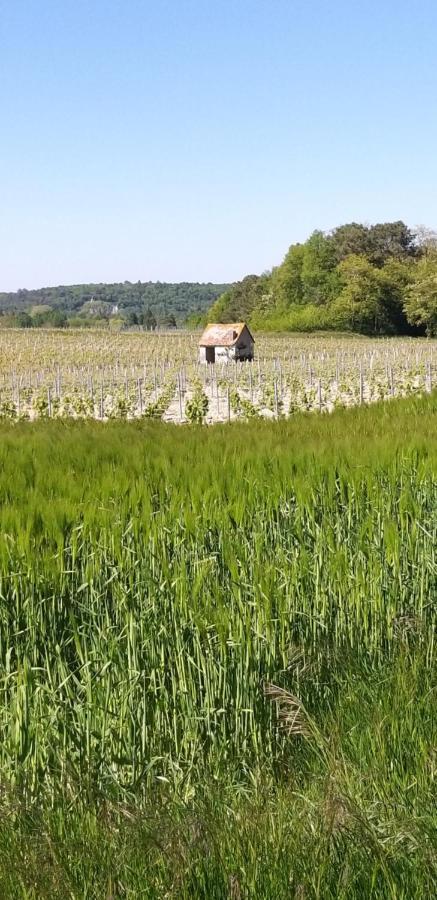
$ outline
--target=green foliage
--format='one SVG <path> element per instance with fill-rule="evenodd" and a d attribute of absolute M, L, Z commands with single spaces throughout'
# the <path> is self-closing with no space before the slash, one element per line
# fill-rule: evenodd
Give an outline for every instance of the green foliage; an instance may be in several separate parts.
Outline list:
<path fill-rule="evenodd" d="M 219 298 L 209 311 L 207 317 L 209 321 L 218 322 L 246 321 L 250 316 L 255 308 L 259 306 L 262 301 L 265 294 L 269 289 L 269 279 L 267 275 L 261 276 L 249 275 L 226 292 Z"/>
<path fill-rule="evenodd" d="M 194 384 L 194 391 L 190 399 L 187 401 L 185 409 L 185 415 L 188 421 L 193 424 L 202 424 L 207 414 L 209 402 L 207 397 L 200 383 Z"/>
<path fill-rule="evenodd" d="M 146 329 L 151 331 L 155 329 L 157 325 L 156 318 L 150 308 L 151 307 L 147 307 L 141 315 L 140 313 L 139 320 L 141 324 L 143 324 Z"/>
<path fill-rule="evenodd" d="M 291 246 L 282 264 L 260 280 L 257 289 L 255 276 L 251 276 L 224 294 L 210 310 L 209 319 L 216 321 L 247 320 L 255 328 L 270 330 L 305 331 L 320 330 L 346 330 L 372 334 L 395 334 L 416 333 L 427 324 L 428 316 L 412 313 L 414 300 L 410 299 L 410 316 L 406 314 L 407 297 L 413 298 L 408 289 L 415 279 L 425 245 L 403 222 L 395 222 L 368 226 L 353 223 L 341 226 L 328 233 L 315 231 L 305 243 Z"/>
<path fill-rule="evenodd" d="M 435 250 L 425 255 L 418 263 L 413 280 L 407 292 L 405 308 L 408 319 L 410 323 L 424 327 L 429 336 L 437 335 L 437 253 Z"/>
<path fill-rule="evenodd" d="M 281 266 L 274 269 L 272 273 L 272 291 L 278 306 L 286 308 L 293 304 L 298 305 L 305 301 L 302 274 L 305 255 L 305 246 L 301 244 L 295 244 L 290 247 Z"/>
<path fill-rule="evenodd" d="M 0 402 L 0 419 L 7 419 L 14 420 L 17 415 L 16 405 L 10 400 L 4 400 Z"/>
<path fill-rule="evenodd" d="M 66 897 L 247 898 L 423 898 L 435 895 L 435 695 L 436 395 L 336 413 L 326 418 L 295 414 L 292 421 L 239 423 L 208 429 L 176 428 L 157 423 L 0 423 L 0 729 L 0 896 L 49 900 Z"/>
<path fill-rule="evenodd" d="M 371 226 L 353 223 L 337 227 L 328 235 L 328 239 L 334 249 L 336 260 L 340 262 L 350 255 L 365 256 L 374 266 L 381 267 L 390 259 L 403 260 L 416 257 L 418 250 L 415 233 L 408 228 L 402 221 L 388 223 L 382 223 Z"/>
<path fill-rule="evenodd" d="M 156 400 L 146 406 L 143 414 L 144 418 L 157 419 L 161 419 L 168 408 L 174 396 L 174 384 L 169 383 L 160 394 Z"/>
<path fill-rule="evenodd" d="M 0 313 L 28 312 L 35 306 L 47 306 L 51 309 L 61 310 L 69 319 L 80 315 L 86 318 L 104 320 L 112 317 L 116 306 L 124 320 L 128 321 L 131 314 L 141 315 L 148 307 L 159 324 L 166 325 L 170 317 L 178 323 L 183 322 L 190 313 L 202 314 L 229 285 L 223 284 L 182 283 L 178 284 L 143 282 L 133 283 L 126 281 L 118 284 L 91 284 L 51 287 L 34 290 L 21 290 L 14 293 L 0 293 Z"/>
<path fill-rule="evenodd" d="M 15 318 L 15 322 L 12 323 L 12 327 L 25 328 L 32 327 L 33 323 L 31 316 L 25 312 L 19 312 Z"/>
<path fill-rule="evenodd" d="M 386 333 L 403 334 L 414 333 L 414 329 L 408 327 L 415 323 L 409 322 L 406 310 L 406 299 L 408 295 L 408 289 L 416 277 L 417 265 L 415 258 L 411 258 L 406 260 L 388 259 L 378 273 L 379 282 L 381 286 L 381 292 L 379 298 L 381 313 L 385 326 Z"/>
<path fill-rule="evenodd" d="M 58 309 L 49 309 L 42 311 L 37 311 L 33 316 L 33 323 L 34 327 L 65 328 L 68 323 L 66 313 Z"/>
<path fill-rule="evenodd" d="M 246 420 L 257 418 L 259 417 L 259 412 L 256 406 L 248 399 L 242 397 L 236 388 L 231 388 L 229 391 L 229 400 L 231 409 L 237 414 L 242 416 Z"/>
<path fill-rule="evenodd" d="M 351 255 L 368 256 L 369 252 L 369 228 L 362 224 L 355 222 L 339 226 L 332 231 L 329 236 L 332 245 L 334 249 L 335 256 L 337 264 Z"/>
<path fill-rule="evenodd" d="M 307 304 L 303 305 L 292 305 L 286 310 L 274 308 L 270 311 L 261 313 L 257 312 L 252 316 L 251 324 L 254 329 L 270 331 L 285 332 L 307 333 L 319 331 L 341 330 L 339 323 L 335 321 L 328 307 Z"/>
<path fill-rule="evenodd" d="M 368 231 L 369 237 L 369 244 L 367 254 L 371 262 L 376 266 L 381 267 L 390 259 L 405 260 L 409 258 L 415 258 L 418 252 L 415 233 L 411 230 L 401 221 L 390 223 L 380 223 L 369 227 Z"/>
<path fill-rule="evenodd" d="M 341 262 L 337 269 L 340 281 L 340 291 L 332 307 L 332 313 L 334 320 L 342 330 L 349 327 L 351 330 L 364 333 L 374 333 L 383 332 L 388 325 L 384 320 L 381 299 L 383 289 L 379 277 L 379 271 L 364 257 L 350 255 Z"/>
<path fill-rule="evenodd" d="M 302 268 L 302 290 L 306 303 L 317 305 L 325 304 L 334 297 L 338 286 L 338 279 L 336 271 L 336 261 L 334 248 L 331 241 L 320 231 L 315 231 L 306 242 Z"/>
<path fill-rule="evenodd" d="M 89 300 L 85 301 L 78 311 L 80 315 L 93 318 L 104 319 L 109 319 L 112 313 L 113 307 L 109 302 L 101 300 L 96 300 L 93 297 Z"/>
<path fill-rule="evenodd" d="M 67 326 L 68 322 L 66 314 L 60 310 L 41 306 L 39 307 L 33 307 L 31 316 L 28 312 L 20 312 L 16 314 L 6 315 L 0 315 L 0 327 L 7 328 L 24 328 L 24 329 L 37 327 L 56 328 L 63 328 Z"/>

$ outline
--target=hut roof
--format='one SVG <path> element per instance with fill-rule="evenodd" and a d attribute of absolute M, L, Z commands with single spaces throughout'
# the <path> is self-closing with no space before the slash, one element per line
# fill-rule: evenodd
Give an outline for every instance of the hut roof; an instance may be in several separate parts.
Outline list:
<path fill-rule="evenodd" d="M 235 345 L 240 337 L 242 332 L 247 325 L 243 322 L 231 323 L 222 324 L 216 323 L 212 324 L 208 324 L 199 342 L 199 346 L 222 346 L 229 347 Z M 253 342 L 252 335 L 250 335 Z"/>

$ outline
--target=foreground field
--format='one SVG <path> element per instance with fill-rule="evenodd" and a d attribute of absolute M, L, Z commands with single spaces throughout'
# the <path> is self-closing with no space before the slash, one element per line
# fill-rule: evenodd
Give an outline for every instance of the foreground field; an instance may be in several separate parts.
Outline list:
<path fill-rule="evenodd" d="M 181 429 L 156 423 L 40 422 L 0 426 L 0 730 L 0 896 L 11 898 L 333 898 L 421 898 L 434 896 L 437 883 L 434 779 L 436 770 L 435 659 L 437 508 L 436 457 L 436 396 L 336 412 L 330 417 L 295 415 L 291 421 L 244 423 L 210 429 Z"/>
<path fill-rule="evenodd" d="M 256 335 L 256 361 L 236 366 L 206 366 L 197 364 L 199 335 L 186 333 L 157 334 L 68 331 L 12 331 L 0 331 L 0 418 L 22 419 L 71 417 L 75 418 L 118 419 L 155 418 L 176 422 L 204 419 L 208 423 L 257 417 L 286 417 L 298 410 L 324 410 L 431 391 L 437 382 L 436 341 L 413 339 L 372 339 L 324 335 L 319 337 L 280 335 Z"/>

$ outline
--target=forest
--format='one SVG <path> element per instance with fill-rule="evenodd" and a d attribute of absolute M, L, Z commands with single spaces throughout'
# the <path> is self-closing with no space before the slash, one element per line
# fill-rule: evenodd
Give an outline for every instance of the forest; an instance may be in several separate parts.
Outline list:
<path fill-rule="evenodd" d="M 0 293 L 0 322 L 5 326 L 29 327 L 33 325 L 63 327 L 67 324 L 80 325 L 118 318 L 118 324 L 143 325 L 150 329 L 160 325 L 176 326 L 182 323 L 189 314 L 203 312 L 230 286 L 226 284 L 194 283 L 131 282 L 125 281 L 121 283 L 105 284 L 83 284 L 67 286 L 48 287 L 34 290 L 23 289 L 16 292 Z"/>
<path fill-rule="evenodd" d="M 329 232 L 315 231 L 305 242 L 291 245 L 281 265 L 260 276 L 250 275 L 224 292 L 208 312 L 208 321 L 249 321 L 254 329 L 279 331 L 308 331 L 325 330 L 352 331 L 367 334 L 423 334 L 432 335 L 437 333 L 437 239 L 433 232 L 424 228 L 413 231 L 400 221 L 369 226 L 356 223 L 342 225 Z"/>

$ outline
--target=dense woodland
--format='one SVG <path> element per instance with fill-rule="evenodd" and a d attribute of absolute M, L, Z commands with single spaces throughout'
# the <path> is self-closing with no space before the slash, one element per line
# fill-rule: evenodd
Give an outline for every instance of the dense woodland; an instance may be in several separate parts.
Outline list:
<path fill-rule="evenodd" d="M 229 288 L 227 284 L 195 283 L 126 282 L 107 284 L 88 284 L 42 288 L 35 290 L 21 290 L 9 293 L 0 293 L 0 320 L 3 325 L 15 325 L 29 327 L 37 325 L 62 327 L 67 324 L 82 325 L 109 322 L 115 325 L 142 325 L 150 329 L 160 325 L 174 327 L 181 324 L 189 314 L 201 315 L 222 292 Z"/>
<path fill-rule="evenodd" d="M 371 334 L 437 334 L 437 239 L 433 233 L 425 229 L 412 231 L 402 221 L 371 226 L 354 223 L 343 225 L 330 232 L 315 231 L 305 243 L 291 245 L 281 265 L 260 276 L 250 275 L 224 293 L 212 306 L 207 317 L 213 321 L 247 320 L 257 329 L 282 331 L 347 330 Z"/>

